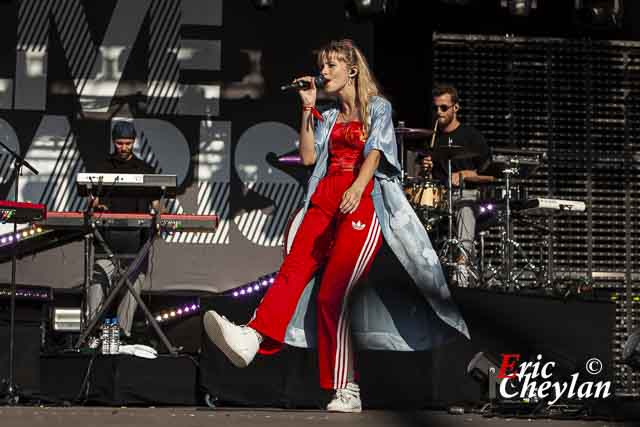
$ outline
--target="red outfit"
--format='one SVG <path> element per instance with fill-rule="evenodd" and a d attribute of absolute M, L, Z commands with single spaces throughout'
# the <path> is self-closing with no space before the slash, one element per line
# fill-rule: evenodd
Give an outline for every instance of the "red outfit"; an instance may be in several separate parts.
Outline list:
<path fill-rule="evenodd" d="M 317 298 L 317 326 L 320 387 L 328 389 L 345 388 L 352 355 L 349 323 L 348 296 L 361 278 L 366 275 L 381 244 L 381 232 L 372 201 L 373 178 L 367 185 L 356 210 L 349 214 L 341 214 L 339 208 L 343 194 L 354 182 L 364 159 L 363 150 L 365 143 L 360 122 L 335 123 L 329 139 L 330 160 L 326 176 L 322 179 L 312 197 L 307 211 L 295 237 L 290 253 L 285 259 L 275 280 L 261 302 L 249 326 L 261 333 L 265 338 L 259 351 L 264 354 L 273 353 L 281 347 L 284 335 L 304 288 L 319 268 L 325 266 Z"/>

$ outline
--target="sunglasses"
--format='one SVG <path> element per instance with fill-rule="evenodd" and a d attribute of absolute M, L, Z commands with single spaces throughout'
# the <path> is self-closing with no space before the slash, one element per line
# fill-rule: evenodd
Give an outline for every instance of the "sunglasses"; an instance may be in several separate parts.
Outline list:
<path fill-rule="evenodd" d="M 440 105 L 433 105 L 432 107 L 433 111 L 437 111 L 438 110 L 443 113 L 446 112 L 454 106 L 455 105 L 450 105 L 442 104 Z"/>

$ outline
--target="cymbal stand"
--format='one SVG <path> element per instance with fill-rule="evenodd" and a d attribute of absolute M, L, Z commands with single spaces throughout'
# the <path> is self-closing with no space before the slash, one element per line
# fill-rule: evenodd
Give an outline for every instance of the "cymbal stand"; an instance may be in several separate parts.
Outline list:
<path fill-rule="evenodd" d="M 554 265 L 554 233 L 554 219 L 552 215 L 548 219 L 547 232 L 548 230 L 548 238 L 546 241 L 547 252 L 546 281 L 545 286 L 551 286 L 554 282 L 555 278 Z"/>
<path fill-rule="evenodd" d="M 505 179 L 506 192 L 504 196 L 505 200 L 505 213 L 504 228 L 502 246 L 502 262 L 505 285 L 509 287 L 509 290 L 513 291 L 515 287 L 515 282 L 512 281 L 511 269 L 513 263 L 512 238 L 511 215 L 511 208 L 510 204 L 511 192 L 510 184 L 512 175 L 516 175 L 519 170 L 515 167 L 513 168 L 505 169 L 503 172 Z"/>
<path fill-rule="evenodd" d="M 479 279 L 480 277 L 479 283 L 482 288 L 485 284 L 486 267 L 485 260 L 485 237 L 486 233 L 487 232 L 483 231 L 479 233 L 480 250 L 479 263 Z"/>
<path fill-rule="evenodd" d="M 518 174 L 519 170 L 516 163 L 516 166 L 506 169 L 502 171 L 505 178 L 505 215 L 503 223 L 503 229 L 501 246 L 502 254 L 501 276 L 503 284 L 510 291 L 515 291 L 518 286 L 517 281 L 527 268 L 538 273 L 538 269 L 527 257 L 518 242 L 513 239 L 513 231 L 511 223 L 512 216 L 510 198 L 511 200 L 511 177 Z M 513 274 L 514 262 L 514 248 L 525 261 L 525 265 L 517 274 Z"/>
<path fill-rule="evenodd" d="M 450 156 L 447 160 L 447 204 L 448 228 L 448 239 L 444 242 L 440 252 L 440 259 L 446 259 L 446 264 L 449 271 L 449 277 L 453 277 L 454 268 L 456 264 L 454 261 L 454 251 L 458 250 L 465 260 L 466 265 L 470 265 L 471 255 L 453 233 L 453 202 L 452 195 L 453 191 L 452 178 L 452 161 Z M 450 137 L 448 141 L 448 147 L 454 144 Z"/>
<path fill-rule="evenodd" d="M 554 278 L 553 267 L 554 260 L 553 255 L 554 236 L 553 229 L 553 216 L 550 216 L 546 219 L 551 222 L 546 226 L 535 220 L 522 215 L 514 215 L 515 219 L 533 228 L 541 233 L 542 238 L 537 245 L 539 250 L 538 259 L 539 266 L 537 267 L 524 256 L 526 263 L 519 274 L 514 278 L 516 279 L 528 268 L 536 274 L 536 286 L 544 288 L 553 286 L 553 276 Z M 544 254 L 546 251 L 546 264 Z"/>
<path fill-rule="evenodd" d="M 478 262 L 478 287 L 485 288 L 491 288 L 497 284 L 497 277 L 498 273 L 496 268 L 492 265 L 490 257 L 487 263 L 486 250 L 486 244 L 485 239 L 488 233 L 489 232 L 485 230 L 478 233 L 480 250 Z"/>
<path fill-rule="evenodd" d="M 401 169 L 401 183 L 404 183 L 406 178 L 405 171 L 405 156 L 404 141 L 404 137 L 400 132 L 397 136 L 400 149 L 399 157 Z M 398 127 L 405 127 L 405 121 L 398 121 Z"/>

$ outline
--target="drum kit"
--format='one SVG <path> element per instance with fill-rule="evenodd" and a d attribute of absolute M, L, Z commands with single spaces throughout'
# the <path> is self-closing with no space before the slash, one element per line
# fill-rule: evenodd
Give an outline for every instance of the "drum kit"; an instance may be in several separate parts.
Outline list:
<path fill-rule="evenodd" d="M 395 130 L 400 153 L 402 184 L 407 198 L 428 233 L 446 271 L 450 281 L 456 282 L 458 286 L 481 287 L 501 286 L 513 291 L 525 272 L 533 273 L 537 282 L 541 281 L 542 271 L 529 260 L 513 237 L 513 208 L 527 201 L 526 187 L 522 183 L 523 179 L 534 173 L 541 163 L 538 153 L 525 153 L 530 156 L 523 162 L 523 151 L 511 150 L 496 156 L 492 152 L 491 161 L 481 174 L 500 178 L 499 184 L 485 184 L 479 188 L 473 205 L 477 220 L 477 238 L 473 243 L 474 247 L 479 246 L 478 257 L 473 256 L 456 234 L 454 219 L 454 194 L 459 190 L 452 185 L 452 161 L 473 157 L 477 153 L 470 152 L 461 146 L 452 144 L 451 139 L 446 146 L 434 146 L 434 130 L 405 127 L 401 121 Z M 447 182 L 443 183 L 432 178 L 429 171 L 425 170 L 417 176 L 408 176 L 405 167 L 407 150 L 446 162 Z M 485 259 L 485 237 L 488 229 L 495 226 L 500 227 L 501 240 L 499 246 L 501 262 L 498 268 L 492 267 Z M 517 253 L 524 266 L 516 271 L 513 258 Z M 512 185 L 516 176 L 519 180 L 518 185 Z"/>

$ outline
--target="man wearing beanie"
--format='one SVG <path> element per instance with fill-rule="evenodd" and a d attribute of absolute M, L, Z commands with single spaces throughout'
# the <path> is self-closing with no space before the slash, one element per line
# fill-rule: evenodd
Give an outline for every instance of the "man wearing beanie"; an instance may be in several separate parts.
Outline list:
<path fill-rule="evenodd" d="M 116 255 L 115 259 L 108 258 L 103 247 L 98 243 L 95 244 L 96 259 L 92 280 L 87 293 L 87 306 L 89 318 L 93 317 L 100 308 L 110 287 L 118 282 L 117 271 L 125 268 L 134 258 L 148 237 L 148 232 L 144 230 L 122 230 L 104 229 L 102 234 L 110 250 Z M 118 121 L 113 125 L 112 132 L 113 153 L 95 169 L 97 173 L 128 174 L 155 174 L 154 169 L 148 164 L 134 154 L 133 149 L 136 137 L 136 132 L 132 123 L 127 121 Z M 158 201 L 140 197 L 119 197 L 115 188 L 111 193 L 91 202 L 95 210 L 99 212 L 124 213 L 149 213 L 151 207 L 158 208 Z M 130 337 L 137 302 L 132 294 L 126 289 L 119 306 L 117 314 L 118 322 L 125 337 Z M 144 259 L 141 265 L 140 271 L 135 273 L 130 279 L 136 292 L 140 293 L 147 272 L 148 260 Z"/>

